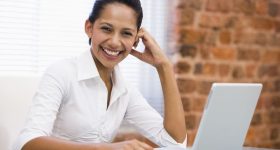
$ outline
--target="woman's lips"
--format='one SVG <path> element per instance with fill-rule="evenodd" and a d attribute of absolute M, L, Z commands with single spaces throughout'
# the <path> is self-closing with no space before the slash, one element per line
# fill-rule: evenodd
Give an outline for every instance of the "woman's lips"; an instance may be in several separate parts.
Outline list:
<path fill-rule="evenodd" d="M 118 57 L 123 51 L 111 50 L 107 48 L 101 47 L 102 50 L 107 58 L 113 60 L 113 59 L 117 59 Z"/>

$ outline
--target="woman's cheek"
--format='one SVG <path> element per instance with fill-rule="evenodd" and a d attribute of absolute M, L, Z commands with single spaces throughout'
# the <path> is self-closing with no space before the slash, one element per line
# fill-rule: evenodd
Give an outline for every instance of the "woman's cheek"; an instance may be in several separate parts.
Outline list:
<path fill-rule="evenodd" d="M 134 42 L 130 41 L 132 42 L 126 42 L 125 45 L 126 50 L 131 51 L 132 47 L 133 49 Z"/>

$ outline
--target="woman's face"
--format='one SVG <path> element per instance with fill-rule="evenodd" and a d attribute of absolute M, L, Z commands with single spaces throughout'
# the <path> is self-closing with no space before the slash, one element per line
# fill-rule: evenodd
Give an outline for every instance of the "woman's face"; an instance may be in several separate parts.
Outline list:
<path fill-rule="evenodd" d="M 117 3 L 113 3 L 105 6 L 101 13 L 99 17 L 94 23 L 92 27 L 92 32 L 88 35 L 92 41 L 91 46 L 92 44 L 92 51 L 95 57 L 104 67 L 109 68 L 113 68 L 117 64 L 123 60 L 131 51 L 136 39 L 137 31 L 137 27 L 136 23 L 137 21 L 137 17 L 135 11 L 131 8 L 123 4 Z"/>

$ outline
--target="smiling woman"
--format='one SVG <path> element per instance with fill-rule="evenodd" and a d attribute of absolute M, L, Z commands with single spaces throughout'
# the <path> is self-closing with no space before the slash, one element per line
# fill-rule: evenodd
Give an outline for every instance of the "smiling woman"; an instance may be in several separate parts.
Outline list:
<path fill-rule="evenodd" d="M 186 140 L 186 130 L 184 117 L 184 113 L 179 92 L 174 75 L 171 63 L 153 37 L 144 28 L 140 28 L 143 16 L 141 4 L 139 0 L 96 0 L 92 11 L 85 23 L 85 31 L 89 39 L 90 48 L 77 58 L 64 59 L 50 66 L 45 72 L 36 91 L 27 119 L 26 123 L 17 140 L 14 149 L 31 150 L 40 149 L 51 150 L 66 149 L 70 150 L 87 149 L 151 149 L 153 148 L 145 143 L 136 140 L 132 140 L 115 143 L 111 143 L 119 127 L 124 120 L 137 128 L 139 132 L 160 146 L 172 146 L 185 144 Z M 137 89 L 127 83 L 122 76 L 118 65 L 125 58 L 130 54 L 145 63 L 149 64 L 155 68 L 158 74 L 162 87 L 164 98 L 164 115 L 163 117 L 154 109 L 148 104 L 146 100 Z M 144 46 L 144 51 L 140 52 L 134 49 L 140 40 Z"/>
<path fill-rule="evenodd" d="M 83 18 L 75 13 L 61 17 L 61 12 L 68 10 L 73 11 L 73 7 L 66 7 L 77 2 L 71 1 L 56 5 L 44 0 L 39 2 L 30 0 L 20 4 L 24 9 L 29 10 L 29 4 L 38 10 L 27 15 L 26 20 L 35 18 L 34 36 L 29 43 L 20 38 L 12 46 L 18 46 L 19 53 L 18 57 L 25 56 L 25 52 L 19 44 L 33 44 L 34 53 L 30 53 L 35 59 L 30 64 L 36 64 L 29 70 L 25 70 L 25 73 L 45 72 L 33 100 L 33 104 L 30 110 L 26 125 L 19 137 L 14 149 L 20 149 L 23 145 L 25 149 L 41 149 L 45 148 L 56 149 L 60 148 L 69 149 L 75 149 L 101 147 L 113 148 L 128 145 L 139 146 L 145 149 L 150 149 L 144 143 L 137 141 L 109 144 L 114 136 L 122 121 L 125 120 L 139 128 L 140 132 L 161 146 L 178 144 L 178 142 L 182 142 L 185 136 L 184 125 L 184 119 L 176 85 L 170 63 L 159 46 L 147 30 L 140 28 L 142 20 L 141 16 L 142 10 L 138 0 L 100 0 L 96 2 L 108 2 L 100 8 L 100 12 L 93 21 L 90 16 L 85 25 L 86 34 L 90 40 L 90 48 L 82 43 L 87 43 L 86 35 L 81 38 L 74 33 L 84 33 L 77 30 L 78 25 L 70 19 Z M 163 86 L 166 113 L 164 119 L 149 105 L 137 89 L 125 84 L 117 65 L 125 59 L 130 53 L 143 63 L 152 65 L 153 69 L 157 74 L 147 78 L 144 77 L 138 80 L 142 83 L 152 81 L 159 76 Z M 54 59 L 73 55 L 81 51 L 87 50 L 81 56 L 56 62 L 45 71 L 42 66 L 47 66 L 53 56 L 59 56 Z M 144 52 L 139 52 L 134 49 L 140 40 Z M 13 8 L 11 2 L 2 2 L 1 7 Z M 9 21 L 4 26 L 9 29 L 8 23 L 12 24 L 19 21 L 11 18 L 16 22 Z M 3 72 L 21 72 L 15 69 L 8 71 L 2 68 Z M 138 76 L 145 76 L 145 70 L 140 70 Z M 25 26 L 22 19 L 17 25 L 21 24 L 20 28 Z M 177 130 L 172 127 L 176 122 Z M 153 91 L 149 95 L 158 95 Z M 3 43 L 8 47 L 13 44 Z M 137 68 L 130 68 L 122 67 L 129 70 Z M 125 76 L 124 80 L 131 80 Z M 75 5 L 75 8 L 83 5 Z M 10 36 L 16 39 L 18 36 Z M 65 9 L 59 7 L 64 5 Z M 20 8 L 16 7 L 19 13 Z M 33 2 L 38 2 L 33 6 Z M 6 50 L 8 55 L 10 51 Z M 171 116 L 173 121 L 170 121 Z"/>
<path fill-rule="evenodd" d="M 112 68 L 120 62 L 130 54 L 131 48 L 137 42 L 136 36 L 140 26 L 137 26 L 137 18 L 139 14 L 135 14 L 134 10 L 128 6 L 119 4 L 109 4 L 99 15 L 100 19 L 93 20 L 90 16 L 89 21 L 86 22 L 86 32 L 88 36 L 91 40 L 92 50 L 94 57 L 106 67 Z"/>
<path fill-rule="evenodd" d="M 83 26 L 94 1 L 90 0 L 77 1 L 75 0 L 62 0 L 58 1 L 54 0 L 20 0 L 18 1 L 0 1 L 0 28 L 0 74 L 14 74 L 18 75 L 22 74 L 33 75 L 33 74 L 41 76 L 42 74 L 49 65 L 60 59 L 76 56 L 88 48 L 87 37 L 84 33 Z M 120 63 L 120 67 L 127 81 L 138 88 L 151 105 L 159 112 L 163 115 L 162 94 L 159 81 L 156 70 L 150 66 L 129 55 L 127 58 Z M 167 10 L 166 0 L 141 0 L 144 12 L 144 16 L 142 26 L 150 32 L 165 51 L 166 45 Z M 143 45 L 140 43 L 136 49 L 143 50 Z"/>

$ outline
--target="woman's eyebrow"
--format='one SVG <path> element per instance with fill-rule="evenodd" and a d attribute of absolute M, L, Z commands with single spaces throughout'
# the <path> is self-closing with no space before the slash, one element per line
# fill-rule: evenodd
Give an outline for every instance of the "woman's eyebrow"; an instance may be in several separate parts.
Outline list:
<path fill-rule="evenodd" d="M 101 23 L 101 25 L 107 25 L 111 27 L 112 27 L 114 26 L 108 23 Z"/>
<path fill-rule="evenodd" d="M 133 31 L 137 31 L 135 30 L 137 29 L 126 27 L 124 28 L 123 29 L 123 30 L 135 32 Z M 113 28 L 113 25 L 109 23 L 105 22 L 101 22 L 103 23 L 100 23 L 100 25 L 105 25 L 109 26 Z"/>
<path fill-rule="evenodd" d="M 123 30 L 135 32 L 133 31 L 137 31 L 135 29 L 131 28 L 125 28 Z"/>

